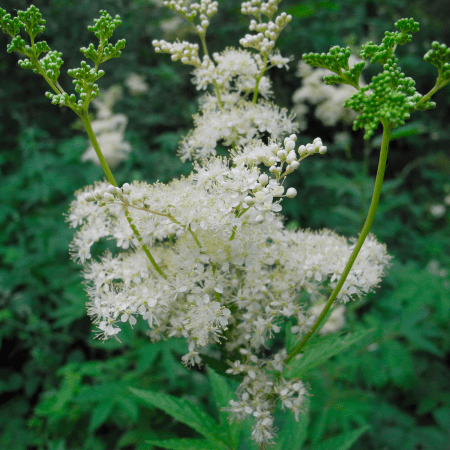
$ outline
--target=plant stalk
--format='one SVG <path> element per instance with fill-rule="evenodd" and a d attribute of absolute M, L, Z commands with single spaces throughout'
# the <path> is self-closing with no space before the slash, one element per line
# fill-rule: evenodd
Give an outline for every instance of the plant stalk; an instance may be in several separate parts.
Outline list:
<path fill-rule="evenodd" d="M 113 175 L 101 150 L 92 128 L 90 121 L 87 114 L 79 114 L 79 116 L 82 120 L 95 151 L 106 176 L 111 185 L 118 187 L 117 183 Z M 127 208 L 124 206 L 125 215 L 132 230 L 143 250 L 154 268 L 163 278 L 167 279 L 167 277 L 154 259 L 148 248 L 145 244 L 139 232 L 134 224 Z"/>
<path fill-rule="evenodd" d="M 383 137 L 381 147 L 377 174 L 371 203 L 367 217 L 359 237 L 338 283 L 331 294 L 324 308 L 309 332 L 302 339 L 288 356 L 285 361 L 287 365 L 303 348 L 318 328 L 333 304 L 346 280 L 355 261 L 369 232 L 375 216 L 381 192 L 384 176 L 388 152 L 391 131 L 389 123 L 382 121 L 383 129 Z"/>

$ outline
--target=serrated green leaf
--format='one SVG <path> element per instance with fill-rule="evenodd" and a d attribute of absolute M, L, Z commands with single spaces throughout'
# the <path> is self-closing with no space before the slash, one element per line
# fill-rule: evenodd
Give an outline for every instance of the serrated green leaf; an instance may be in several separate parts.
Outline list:
<path fill-rule="evenodd" d="M 310 450 L 349 450 L 359 437 L 371 427 L 366 426 L 358 429 L 354 431 L 345 433 L 333 438 L 329 439 L 322 443 L 316 445 Z"/>
<path fill-rule="evenodd" d="M 170 395 L 139 389 L 129 387 L 130 391 L 145 402 L 162 410 L 177 420 L 187 425 L 213 442 L 218 441 L 223 441 L 222 431 L 218 426 L 217 422 L 204 412 L 197 406 L 184 399 L 180 399 Z"/>
<path fill-rule="evenodd" d="M 208 366 L 208 375 L 214 395 L 216 401 L 216 405 L 219 411 L 219 416 L 221 427 L 229 437 L 232 448 L 237 448 L 240 438 L 242 427 L 235 421 L 232 423 L 229 422 L 228 417 L 229 413 L 220 410 L 221 408 L 229 406 L 229 401 L 235 398 L 234 392 L 230 387 L 226 381 L 226 378 L 220 376 L 212 369 Z"/>
<path fill-rule="evenodd" d="M 344 337 L 333 335 L 316 338 L 313 342 L 308 343 L 305 347 L 303 355 L 298 359 L 292 360 L 283 371 L 283 376 L 289 379 L 291 378 L 302 377 L 313 368 L 323 363 L 333 356 L 334 356 L 344 351 L 353 344 L 365 337 L 374 330 L 371 330 L 365 330 L 350 334 Z"/>

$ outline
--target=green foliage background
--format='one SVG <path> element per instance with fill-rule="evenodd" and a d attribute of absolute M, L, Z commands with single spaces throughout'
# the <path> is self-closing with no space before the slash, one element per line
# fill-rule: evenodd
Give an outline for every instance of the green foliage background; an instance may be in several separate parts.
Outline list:
<path fill-rule="evenodd" d="M 144 325 L 122 331 L 122 341 L 95 342 L 87 313 L 79 267 L 69 260 L 68 247 L 72 234 L 63 218 L 74 191 L 103 177 L 100 168 L 79 160 L 87 145 L 87 137 L 74 126 L 76 117 L 65 108 L 57 109 L 44 97 L 45 81 L 18 66 L 16 54 L 6 54 L 7 36 L 0 35 L 0 83 L 0 405 L 0 448 L 6 450 L 74 450 L 151 449 L 145 440 L 198 436 L 192 430 L 131 395 L 128 386 L 181 396 L 215 415 L 205 370 L 187 370 L 179 363 L 186 346 L 174 340 L 152 344 L 146 339 Z M 431 215 L 428 208 L 450 194 L 450 91 L 448 87 L 434 96 L 439 108 L 428 113 L 416 112 L 398 140 L 392 141 L 381 204 L 372 230 L 396 258 L 380 289 L 363 301 L 348 305 L 346 331 L 376 330 L 357 344 L 304 375 L 311 387 L 310 416 L 305 450 L 335 436 L 369 424 L 369 429 L 351 448 L 357 450 L 442 450 L 450 448 L 450 274 L 450 207 L 441 219 Z M 82 56 L 78 49 L 93 40 L 86 29 L 101 8 L 121 16 L 124 24 L 116 30 L 115 37 L 128 39 L 122 57 L 106 64 L 100 89 L 122 83 L 131 71 L 144 75 L 151 89 L 141 97 L 124 96 L 114 109 L 130 117 L 126 135 L 133 148 L 130 158 L 115 171 L 117 183 L 138 179 L 167 181 L 190 171 L 190 164 L 182 164 L 175 155 L 178 140 L 190 128 L 198 94 L 190 83 L 189 68 L 154 53 L 150 41 L 164 37 L 160 24 L 173 15 L 147 0 L 35 0 L 48 24 L 43 37 L 53 49 L 63 52 L 65 60 L 60 83 L 68 88 L 67 68 L 77 66 Z M 410 45 L 399 49 L 400 63 L 407 75 L 415 78 L 420 93 L 425 93 L 434 85 L 435 69 L 421 60 L 433 39 L 450 44 L 450 13 L 445 0 L 337 0 L 326 2 L 285 0 L 281 6 L 295 17 L 278 42 L 283 55 L 294 55 L 291 71 L 276 70 L 272 74 L 278 104 L 291 108 L 291 96 L 301 81 L 295 75 L 295 66 L 303 52 L 327 52 L 332 45 L 358 46 L 368 40 L 378 41 L 400 17 L 414 17 L 422 26 Z M 361 131 L 355 133 L 343 125 L 326 129 L 311 113 L 308 127 L 298 140 L 308 142 L 319 135 L 330 149 L 326 157 L 307 159 L 293 182 L 299 193 L 297 200 L 283 203 L 283 210 L 291 227 L 332 228 L 349 237 L 357 235 L 368 208 L 377 162 L 377 138 L 365 146 Z M 240 3 L 235 0 L 223 0 L 208 32 L 210 50 L 219 51 L 228 45 L 236 45 L 247 29 L 247 19 L 239 14 Z M 32 4 L 24 0 L 1 0 L 0 6 L 12 13 Z M 337 131 L 349 131 L 352 137 L 350 145 L 331 144 Z M 430 261 L 439 261 L 441 274 L 430 272 Z"/>

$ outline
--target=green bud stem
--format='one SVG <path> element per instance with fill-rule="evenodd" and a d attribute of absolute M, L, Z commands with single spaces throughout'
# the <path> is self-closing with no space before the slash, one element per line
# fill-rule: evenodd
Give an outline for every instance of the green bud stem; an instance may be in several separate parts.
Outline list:
<path fill-rule="evenodd" d="M 288 356 L 285 361 L 286 364 L 290 362 L 304 347 L 313 334 L 318 328 L 333 304 L 343 285 L 357 257 L 368 234 L 375 216 L 381 192 L 384 176 L 391 132 L 389 123 L 382 121 L 383 129 L 383 136 L 376 179 L 371 203 L 366 220 L 356 244 L 342 274 L 341 278 L 331 294 L 324 308 L 309 332 L 302 339 Z"/>
<path fill-rule="evenodd" d="M 87 113 L 80 113 L 79 115 L 84 125 L 88 135 L 91 142 L 105 174 L 107 179 L 112 186 L 118 187 L 118 186 L 103 154 L 101 150 L 93 130 Z"/>
<path fill-rule="evenodd" d="M 442 81 L 440 77 L 439 77 L 434 87 L 423 97 L 417 102 L 415 109 L 418 109 L 419 106 L 425 103 L 438 91 L 448 83 L 442 83 Z"/>
<path fill-rule="evenodd" d="M 36 50 L 35 49 L 34 39 L 30 35 L 30 40 L 33 51 L 33 55 L 27 55 L 35 66 L 38 71 L 44 78 L 50 86 L 55 92 L 57 94 L 62 94 L 65 92 L 64 91 L 59 84 L 55 85 L 52 80 L 48 77 L 45 71 L 39 61 L 39 60 L 40 59 L 35 57 Z"/>
<path fill-rule="evenodd" d="M 258 91 L 260 81 L 264 74 L 267 68 L 268 55 L 266 54 L 264 57 L 264 63 L 263 68 L 261 72 L 257 78 L 254 92 L 253 97 L 253 103 L 255 104 L 257 103 Z"/>
<path fill-rule="evenodd" d="M 94 133 L 89 119 L 86 113 L 79 115 L 85 127 L 89 137 L 106 176 L 111 185 L 118 187 L 118 186 L 101 150 Z M 124 208 L 125 214 L 128 222 L 140 245 L 154 268 L 163 278 L 167 279 L 167 277 L 161 269 L 153 257 L 148 249 L 134 224 L 127 208 Z"/>
<path fill-rule="evenodd" d="M 205 33 L 197 33 L 201 41 L 202 47 L 204 54 L 205 55 L 209 57 L 205 36 Z M 223 103 L 221 99 L 220 90 L 218 84 L 216 80 L 213 80 L 213 82 L 216 92 L 219 104 L 221 109 L 223 109 Z"/>

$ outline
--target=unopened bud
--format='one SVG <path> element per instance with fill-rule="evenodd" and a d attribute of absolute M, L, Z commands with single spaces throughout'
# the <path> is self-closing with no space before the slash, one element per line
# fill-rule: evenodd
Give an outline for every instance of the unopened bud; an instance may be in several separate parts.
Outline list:
<path fill-rule="evenodd" d="M 261 174 L 259 177 L 259 183 L 263 186 L 267 185 L 269 179 L 267 174 Z"/>
<path fill-rule="evenodd" d="M 291 187 L 291 188 L 288 189 L 286 193 L 286 197 L 290 198 L 294 198 L 297 194 L 297 193 L 296 189 Z"/>
<path fill-rule="evenodd" d="M 291 150 L 288 155 L 286 159 L 286 161 L 289 165 L 290 164 L 296 159 L 296 154 L 294 150 Z"/>
<path fill-rule="evenodd" d="M 248 206 L 252 206 L 253 205 L 255 200 L 254 199 L 254 198 L 250 196 L 246 196 L 244 200 L 245 202 Z"/>
<path fill-rule="evenodd" d="M 122 190 L 124 194 L 129 195 L 131 192 L 131 186 L 127 183 L 126 183 L 122 186 Z"/>

